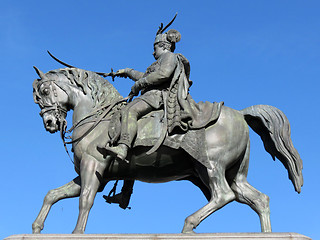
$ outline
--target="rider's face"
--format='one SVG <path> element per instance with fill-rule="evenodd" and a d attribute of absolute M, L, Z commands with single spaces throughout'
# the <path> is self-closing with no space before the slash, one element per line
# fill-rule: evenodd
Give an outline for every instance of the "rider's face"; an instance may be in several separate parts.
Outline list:
<path fill-rule="evenodd" d="M 154 50 L 153 55 L 156 60 L 159 58 L 164 51 L 164 50 L 163 48 L 158 45 L 160 44 L 155 44 L 154 46 Z"/>

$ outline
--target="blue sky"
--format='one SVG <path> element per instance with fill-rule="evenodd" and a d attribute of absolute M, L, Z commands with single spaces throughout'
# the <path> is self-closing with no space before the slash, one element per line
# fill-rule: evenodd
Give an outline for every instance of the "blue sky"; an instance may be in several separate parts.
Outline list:
<path fill-rule="evenodd" d="M 47 55 L 45 51 L 49 50 L 64 61 L 83 69 L 108 72 L 111 68 L 118 69 L 128 67 L 143 71 L 154 61 L 152 55 L 153 41 L 159 24 L 169 22 L 177 11 L 179 15 L 172 27 L 180 31 L 183 37 L 175 49 L 186 56 L 191 64 L 191 78 L 194 83 L 190 91 L 195 101 L 224 101 L 227 106 L 239 110 L 255 104 L 268 104 L 278 107 L 286 114 L 291 124 L 292 139 L 304 162 L 304 186 L 301 194 L 295 193 L 286 171 L 278 160 L 274 162 L 264 149 L 260 138 L 251 131 L 251 158 L 248 179 L 252 185 L 270 197 L 271 221 L 274 232 L 297 232 L 320 240 L 319 180 L 319 130 L 320 22 L 319 1 L 276 0 L 180 1 L 123 1 L 79 1 L 2 0 L 0 4 L 0 44 L 2 92 L 0 96 L 1 112 L 0 125 L 2 129 L 1 147 L 0 204 L 0 239 L 13 234 L 31 233 L 31 225 L 39 211 L 44 197 L 48 190 L 61 186 L 76 177 L 73 167 L 64 150 L 59 134 L 51 135 L 43 127 L 38 108 L 32 101 L 32 82 L 37 76 L 32 67 L 36 66 L 44 72 L 62 67 Z M 86 233 L 178 233 L 182 230 L 184 219 L 204 205 L 206 200 L 199 190 L 189 182 L 174 182 L 163 184 L 149 184 L 137 182 L 132 197 L 131 210 L 122 210 L 116 205 L 105 204 L 102 195 L 108 193 L 113 184 L 108 184 L 104 192 L 98 194 L 89 217 Z M 247 206 L 234 202 L 215 213 L 199 225 L 196 232 L 260 232 L 260 224 L 257 215 Z M 56 204 L 49 214 L 43 233 L 71 233 L 76 223 L 78 211 L 78 198 L 64 200 Z M 129 93 L 132 81 L 118 78 L 114 85 L 124 97 Z"/>

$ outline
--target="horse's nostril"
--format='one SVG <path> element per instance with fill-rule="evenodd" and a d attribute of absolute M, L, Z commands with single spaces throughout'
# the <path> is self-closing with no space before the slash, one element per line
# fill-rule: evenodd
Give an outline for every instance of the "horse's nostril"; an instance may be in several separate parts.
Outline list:
<path fill-rule="evenodd" d="M 49 118 L 46 122 L 46 126 L 51 126 L 52 122 L 51 118 L 50 120 Z"/>

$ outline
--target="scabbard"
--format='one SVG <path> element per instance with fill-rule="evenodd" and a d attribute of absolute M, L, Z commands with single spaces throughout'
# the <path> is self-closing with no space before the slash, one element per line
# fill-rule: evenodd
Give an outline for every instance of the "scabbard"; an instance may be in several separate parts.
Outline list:
<path fill-rule="evenodd" d="M 155 152 L 161 146 L 164 141 L 168 131 L 167 124 L 167 92 L 163 91 L 162 94 L 164 105 L 164 115 L 162 119 L 163 124 L 160 136 L 158 140 L 155 144 L 146 154 L 149 155 Z"/>

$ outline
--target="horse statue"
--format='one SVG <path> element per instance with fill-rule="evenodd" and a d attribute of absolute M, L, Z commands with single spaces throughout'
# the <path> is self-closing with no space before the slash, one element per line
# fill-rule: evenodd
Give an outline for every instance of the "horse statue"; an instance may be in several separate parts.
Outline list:
<path fill-rule="evenodd" d="M 271 232 L 269 201 L 269 197 L 252 187 L 247 181 L 250 146 L 248 125 L 261 137 L 266 151 L 270 153 L 273 159 L 278 158 L 288 171 L 288 175 L 294 186 L 295 190 L 299 193 L 303 184 L 302 167 L 302 161 L 297 151 L 294 147 L 290 135 L 290 125 L 285 115 L 277 108 L 266 105 L 255 105 L 239 111 L 222 105 L 220 115 L 216 122 L 203 129 L 195 130 L 180 135 L 166 136 L 169 140 L 164 142 L 154 153 L 146 154 L 153 147 L 144 143 L 143 138 L 147 138 L 143 132 L 143 126 L 154 130 L 155 135 L 161 126 L 160 121 L 153 123 L 154 127 L 139 125 L 137 140 L 141 139 L 140 144 L 135 144 L 128 154 L 128 162 L 118 161 L 99 147 L 111 140 L 110 129 L 113 125 L 113 118 L 126 103 L 125 99 L 120 95 L 113 85 L 96 73 L 76 68 L 66 68 L 50 71 L 45 74 L 35 67 L 36 71 L 40 78 L 33 81 L 33 93 L 34 99 L 41 109 L 40 113 L 46 130 L 53 134 L 59 130 L 64 137 L 67 123 L 65 119 L 68 111 L 73 109 L 72 146 L 75 170 L 79 176 L 68 183 L 56 189 L 50 190 L 45 197 L 40 213 L 32 225 L 33 233 L 40 233 L 44 226 L 45 220 L 52 205 L 61 200 L 67 198 L 80 197 L 78 219 L 73 233 L 84 233 L 86 226 L 89 212 L 92 206 L 97 192 L 102 191 L 107 183 L 114 180 L 137 180 L 150 183 L 168 182 L 178 180 L 188 180 L 200 188 L 209 202 L 197 211 L 185 219 L 182 233 L 190 233 L 205 219 L 214 212 L 234 200 L 248 205 L 259 215 L 262 232 Z M 192 142 L 193 136 L 199 136 L 196 131 L 202 131 L 204 138 L 202 142 L 209 160 L 205 162 L 200 160 L 202 152 L 191 155 L 185 146 L 192 144 L 196 146 L 197 142 Z M 170 145 L 170 137 L 181 144 L 177 146 Z M 146 118 L 154 116 L 152 111 Z M 139 123 L 146 120 L 140 118 Z M 153 117 L 154 121 L 161 118 Z"/>

